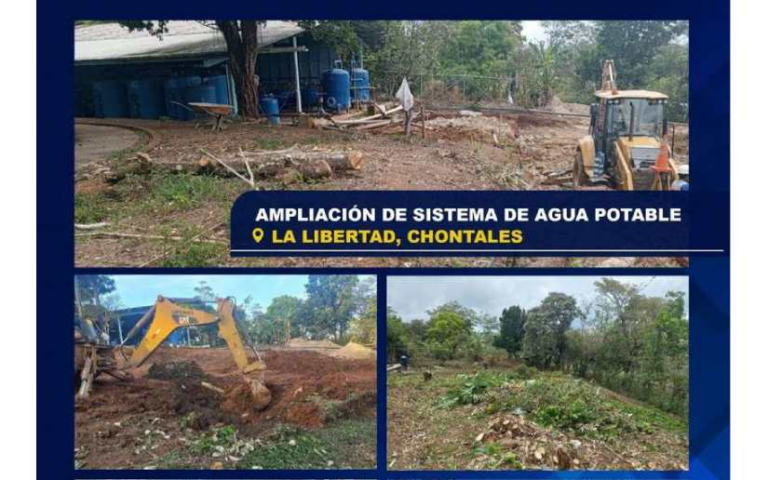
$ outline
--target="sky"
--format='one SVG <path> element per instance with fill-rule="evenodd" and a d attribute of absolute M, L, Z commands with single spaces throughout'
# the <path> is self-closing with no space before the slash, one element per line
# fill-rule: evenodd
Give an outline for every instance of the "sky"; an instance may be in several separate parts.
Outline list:
<path fill-rule="evenodd" d="M 547 36 L 543 27 L 541 21 L 521 21 L 522 26 L 523 30 L 522 32 L 528 41 L 533 41 L 538 42 L 547 40 Z"/>
<path fill-rule="evenodd" d="M 479 312 L 486 313 L 496 317 L 500 316 L 502 310 L 512 305 L 517 305 L 527 309 L 537 306 L 549 292 L 556 291 L 574 296 L 579 304 L 592 298 L 594 294 L 594 282 L 604 277 L 598 276 L 477 276 L 407 277 L 393 276 L 387 279 L 387 303 L 406 321 L 427 318 L 426 311 L 452 301 L 456 301 Z M 626 282 L 644 285 L 643 294 L 651 296 L 662 296 L 671 290 L 682 291 L 688 294 L 688 277 L 680 276 L 622 276 L 613 278 Z"/>
<path fill-rule="evenodd" d="M 206 281 L 212 288 L 215 293 L 222 296 L 235 297 L 236 301 L 241 301 L 249 295 L 265 309 L 275 297 L 286 295 L 304 298 L 304 287 L 308 279 L 308 275 L 254 275 L 245 274 L 241 275 L 110 275 L 115 280 L 122 308 L 152 305 L 158 296 L 187 298 L 195 296 L 194 288 L 202 281 Z"/>

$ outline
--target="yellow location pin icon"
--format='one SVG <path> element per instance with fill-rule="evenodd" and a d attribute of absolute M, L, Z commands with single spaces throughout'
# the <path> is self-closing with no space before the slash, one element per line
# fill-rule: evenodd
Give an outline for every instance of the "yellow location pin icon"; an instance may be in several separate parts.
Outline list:
<path fill-rule="evenodd" d="M 260 243 L 261 241 L 264 237 L 264 230 L 261 228 L 255 228 L 252 232 L 252 236 L 256 243 Z"/>

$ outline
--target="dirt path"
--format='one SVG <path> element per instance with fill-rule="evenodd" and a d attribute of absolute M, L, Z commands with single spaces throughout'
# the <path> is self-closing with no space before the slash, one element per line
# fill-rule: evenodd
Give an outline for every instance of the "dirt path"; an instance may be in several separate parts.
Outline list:
<path fill-rule="evenodd" d="M 84 165 L 94 162 L 106 160 L 119 152 L 130 148 L 140 141 L 140 137 L 130 129 L 118 127 L 82 124 L 75 124 L 75 165 L 76 169 Z"/>
<path fill-rule="evenodd" d="M 567 189 L 570 185 L 548 185 L 546 173 L 566 170 L 571 167 L 577 140 L 587 132 L 588 122 L 582 118 L 523 115 L 464 117 L 438 111 L 429 121 L 426 140 L 417 134 L 407 138 L 400 133 L 346 133 L 288 126 L 275 127 L 256 123 L 235 123 L 218 133 L 183 122 L 126 120 L 124 124 L 152 129 L 154 148 L 146 152 L 155 160 L 179 163 L 199 161 L 202 149 L 220 156 L 234 156 L 241 150 L 273 150 L 296 146 L 301 149 L 356 150 L 363 152 L 365 160 L 361 170 L 336 175 L 327 181 L 284 184 L 274 180 L 262 180 L 257 188 L 272 190 L 540 190 Z M 81 266 L 214 266 L 271 267 L 281 266 L 344 267 L 472 267 L 599 266 L 605 259 L 396 258 L 270 258 L 234 259 L 229 257 L 227 220 L 233 201 L 249 187 L 237 179 L 205 176 L 143 175 L 110 186 L 92 179 L 78 182 L 75 213 L 76 223 L 110 222 L 110 227 L 99 232 L 81 232 L 76 241 L 76 265 Z M 155 239 L 97 236 L 104 232 L 112 232 L 145 235 Z M 172 240 L 165 241 L 164 237 L 203 238 L 210 242 L 193 244 Z M 675 260 L 651 260 L 653 266 L 676 266 Z M 649 266 L 644 259 L 633 259 L 627 266 Z"/>

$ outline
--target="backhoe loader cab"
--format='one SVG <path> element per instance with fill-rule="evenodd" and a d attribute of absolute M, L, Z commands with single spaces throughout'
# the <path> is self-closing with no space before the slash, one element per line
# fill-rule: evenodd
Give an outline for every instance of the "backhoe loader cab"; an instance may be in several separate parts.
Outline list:
<path fill-rule="evenodd" d="M 598 101 L 591 105 L 589 135 L 580 139 L 574 163 L 574 183 L 576 187 L 591 185 L 606 185 L 619 190 L 652 190 L 665 189 L 677 179 L 677 168 L 672 159 L 670 146 L 666 143 L 667 127 L 665 108 L 668 97 L 661 93 L 642 90 L 602 90 L 595 93 Z M 661 153 L 667 158 L 662 167 L 658 161 Z"/>

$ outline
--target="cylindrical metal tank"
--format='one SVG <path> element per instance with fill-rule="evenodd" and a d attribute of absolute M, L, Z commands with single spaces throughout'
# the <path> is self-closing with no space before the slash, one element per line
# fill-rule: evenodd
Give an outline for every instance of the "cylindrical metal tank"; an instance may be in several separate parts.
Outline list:
<path fill-rule="evenodd" d="M 197 86 L 189 86 L 184 89 L 184 104 L 195 103 L 216 103 L 216 90 L 214 86 L 202 84 Z M 191 120 L 197 117 L 193 112 L 185 109 L 185 120 Z"/>
<path fill-rule="evenodd" d="M 280 109 L 278 99 L 270 95 L 262 97 L 259 103 L 262 111 L 265 116 L 267 116 L 270 122 L 271 123 L 276 125 L 280 123 Z"/>
<path fill-rule="evenodd" d="M 323 73 L 322 78 L 322 84 L 324 92 L 324 105 L 327 110 L 337 112 L 349 109 L 351 104 L 350 93 L 350 76 L 347 71 L 339 68 L 334 68 Z"/>
<path fill-rule="evenodd" d="M 175 77 L 166 79 L 164 87 L 165 91 L 165 96 L 166 110 L 171 118 L 179 120 L 186 120 L 193 117 L 190 112 L 180 105 L 185 103 L 184 92 L 187 87 L 201 85 L 202 81 L 201 77 L 197 76 L 190 76 L 186 77 Z"/>
<path fill-rule="evenodd" d="M 211 76 L 204 77 L 203 82 L 205 84 L 214 86 L 216 91 L 216 103 L 221 104 L 231 104 L 229 100 L 228 89 L 228 83 L 226 75 L 213 75 Z"/>
<path fill-rule="evenodd" d="M 112 81 L 101 81 L 93 83 L 93 91 L 94 109 L 96 117 L 103 118 L 110 118 L 129 117 L 129 112 L 127 91 L 125 82 L 114 80 Z"/>
<path fill-rule="evenodd" d="M 302 105 L 308 107 L 316 107 L 318 104 L 320 95 L 318 89 L 314 88 L 306 88 L 301 90 L 301 97 Z"/>
<path fill-rule="evenodd" d="M 166 108 L 164 92 L 164 82 L 160 79 L 139 79 L 128 82 L 128 98 L 131 118 L 154 119 L 158 119 L 166 114 Z"/>
<path fill-rule="evenodd" d="M 353 100 L 359 102 L 368 102 L 370 99 L 370 86 L 369 73 L 366 69 L 360 68 L 353 68 L 351 71 L 351 91 Z"/>

